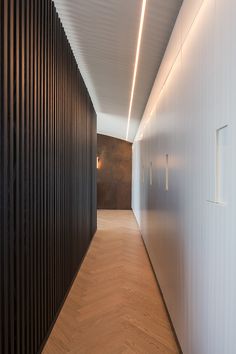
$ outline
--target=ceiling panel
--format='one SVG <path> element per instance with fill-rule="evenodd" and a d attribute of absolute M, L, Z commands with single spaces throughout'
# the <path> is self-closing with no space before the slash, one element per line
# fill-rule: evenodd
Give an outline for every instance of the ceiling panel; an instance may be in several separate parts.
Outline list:
<path fill-rule="evenodd" d="M 142 1 L 139 0 L 54 0 L 59 15 L 83 77 L 89 91 L 98 116 L 98 132 L 104 134 L 113 136 L 125 140 L 128 117 L 128 113 L 132 84 Z M 145 108 L 155 78 L 162 59 L 177 16 L 183 0 L 147 0 L 147 4 L 137 77 L 129 133 L 129 141 L 133 141 Z"/>

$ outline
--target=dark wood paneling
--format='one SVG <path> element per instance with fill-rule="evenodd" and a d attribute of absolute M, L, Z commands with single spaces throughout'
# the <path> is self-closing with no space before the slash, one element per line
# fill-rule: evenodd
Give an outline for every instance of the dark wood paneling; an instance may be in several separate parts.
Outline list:
<path fill-rule="evenodd" d="M 132 144 L 122 140 L 107 136 L 98 134 L 97 139 L 97 155 L 99 158 L 99 167 L 97 171 L 97 203 L 98 209 L 131 209 L 131 191 L 132 169 Z"/>
<path fill-rule="evenodd" d="M 1 230 L 0 247 L 0 353 L 9 354 L 32 354 L 40 352 L 75 276 L 96 229 L 96 115 L 91 101 L 52 1 L 48 0 L 1 0 L 0 5 L 0 166 L 0 226 Z"/>

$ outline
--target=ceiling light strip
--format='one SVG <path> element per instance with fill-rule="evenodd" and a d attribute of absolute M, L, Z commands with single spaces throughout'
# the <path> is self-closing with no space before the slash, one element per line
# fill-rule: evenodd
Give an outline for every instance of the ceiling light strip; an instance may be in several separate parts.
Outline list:
<path fill-rule="evenodd" d="M 126 136 L 126 140 L 128 140 L 130 124 L 131 115 L 133 103 L 135 86 L 136 82 L 138 68 L 140 53 L 141 43 L 143 30 L 145 14 L 146 8 L 147 0 L 143 0 L 142 7 L 140 22 L 139 32 L 137 46 L 135 62 L 134 73 L 132 85 L 131 95 L 129 108 L 128 119 Z"/>

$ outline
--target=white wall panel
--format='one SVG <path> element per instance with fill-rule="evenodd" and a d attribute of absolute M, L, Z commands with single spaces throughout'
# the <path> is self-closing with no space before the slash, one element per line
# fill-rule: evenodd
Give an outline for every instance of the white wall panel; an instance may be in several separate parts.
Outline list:
<path fill-rule="evenodd" d="M 235 276 L 236 264 L 236 224 L 235 220 L 236 206 L 236 165 L 235 161 L 236 143 L 236 45 L 235 37 L 236 29 L 235 15 L 236 11 L 236 2 L 232 0 L 207 0 L 201 1 L 185 0 L 155 83 L 133 146 L 133 208 L 152 262 L 163 292 L 175 328 L 184 353 L 189 354 L 236 354 L 235 332 L 236 324 L 236 280 Z M 224 182 L 225 204 L 216 203 L 216 131 L 227 124 L 226 153 L 224 159 Z M 169 191 L 165 189 L 166 153 L 169 157 Z M 152 186 L 149 182 L 150 163 L 152 163 Z"/>

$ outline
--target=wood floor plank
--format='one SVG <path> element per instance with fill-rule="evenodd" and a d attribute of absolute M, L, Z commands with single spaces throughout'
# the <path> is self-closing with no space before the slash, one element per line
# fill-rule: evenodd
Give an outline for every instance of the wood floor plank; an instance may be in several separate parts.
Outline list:
<path fill-rule="evenodd" d="M 163 302 L 154 276 L 132 211 L 98 211 L 98 230 L 93 240 L 89 250 L 43 352 L 45 354 L 130 354 L 179 353 Z"/>

